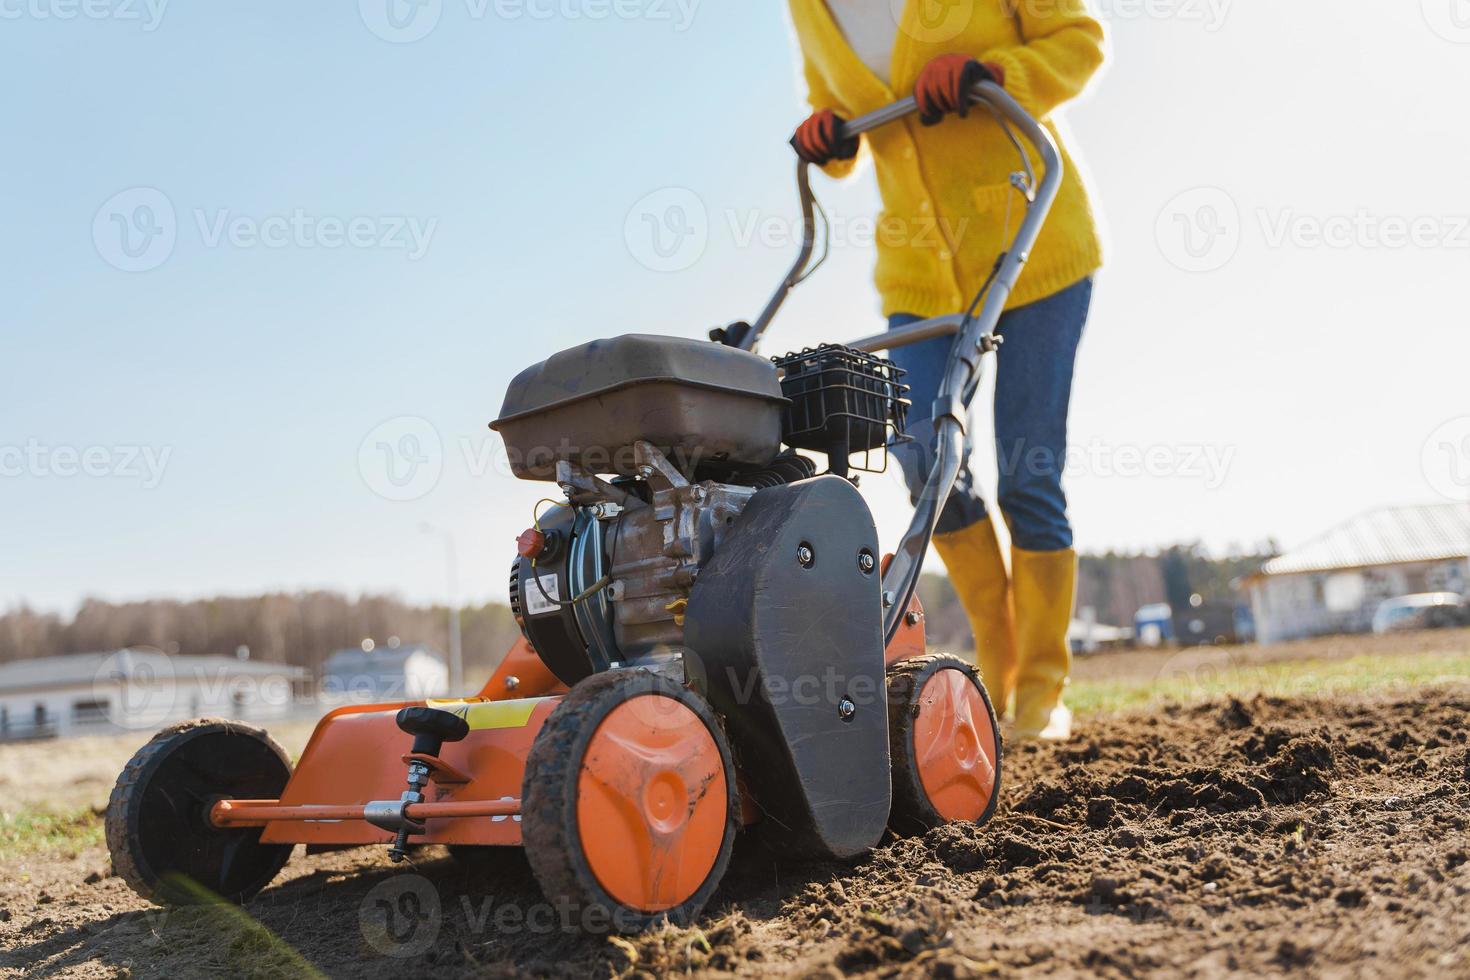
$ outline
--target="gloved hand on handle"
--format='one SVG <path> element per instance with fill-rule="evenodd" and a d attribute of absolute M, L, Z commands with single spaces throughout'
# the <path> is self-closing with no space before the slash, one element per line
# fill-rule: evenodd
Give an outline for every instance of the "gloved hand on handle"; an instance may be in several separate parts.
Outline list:
<path fill-rule="evenodd" d="M 857 156 L 860 138 L 844 136 L 843 128 L 846 122 L 831 109 L 824 109 L 813 114 L 798 128 L 791 142 L 800 158 L 810 164 L 824 166 L 834 160 L 848 160 Z"/>
<path fill-rule="evenodd" d="M 919 110 L 921 123 L 926 126 L 932 126 L 940 122 L 946 114 L 953 112 L 964 118 L 968 114 L 970 103 L 968 92 L 980 81 L 991 81 L 1004 87 L 1004 69 L 996 63 L 983 63 L 960 53 L 937 56 L 922 69 L 915 83 L 915 96 Z"/>

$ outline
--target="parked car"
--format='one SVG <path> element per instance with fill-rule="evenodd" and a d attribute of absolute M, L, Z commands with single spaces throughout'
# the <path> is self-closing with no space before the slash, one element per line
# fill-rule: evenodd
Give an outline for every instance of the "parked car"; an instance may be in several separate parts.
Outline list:
<path fill-rule="evenodd" d="M 1236 609 L 1234 603 L 1201 601 L 1173 615 L 1173 635 L 1181 646 L 1231 644 L 1238 642 L 1236 627 Z"/>
<path fill-rule="evenodd" d="M 1383 601 L 1378 607 L 1372 621 L 1373 633 L 1378 634 L 1408 630 L 1444 628 L 1470 625 L 1470 607 L 1465 598 L 1455 593 L 1438 592 L 1401 596 Z"/>

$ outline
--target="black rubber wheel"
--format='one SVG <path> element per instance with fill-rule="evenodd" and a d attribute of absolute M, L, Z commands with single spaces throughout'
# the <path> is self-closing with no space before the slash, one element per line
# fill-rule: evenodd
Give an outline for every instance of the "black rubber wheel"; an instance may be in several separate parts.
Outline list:
<path fill-rule="evenodd" d="M 163 906 L 196 904 L 221 898 L 236 903 L 247 901 L 274 879 L 291 855 L 293 844 L 261 844 L 261 828 L 216 829 L 206 818 L 212 803 L 222 799 L 278 799 L 291 775 L 290 757 L 262 730 L 227 720 L 205 719 L 166 727 L 136 753 L 123 770 L 111 794 L 105 820 L 105 833 L 115 872 L 139 895 Z"/>
<path fill-rule="evenodd" d="M 983 826 L 993 815 L 1001 792 L 1003 745 L 996 713 L 975 667 L 952 655 L 932 654 L 901 661 L 888 669 L 887 682 L 889 705 L 890 751 L 893 775 L 893 801 L 889 824 L 891 830 L 898 835 L 920 834 L 951 821 L 936 809 L 924 787 L 915 750 L 915 733 L 923 708 L 921 697 L 929 681 L 938 673 L 948 670 L 960 672 L 979 694 L 984 717 L 972 719 L 977 726 L 988 725 L 995 749 L 993 790 L 985 808 L 972 822 Z"/>
<path fill-rule="evenodd" d="M 695 920 L 719 885 L 725 873 L 739 826 L 737 776 L 727 738 L 714 712 L 700 695 L 661 675 L 644 670 L 624 669 L 596 674 L 577 683 L 549 717 L 529 752 L 523 781 L 522 834 L 527 859 L 544 894 L 558 907 L 571 910 L 563 923 L 594 931 L 639 932 L 667 921 L 681 927 Z M 623 905 L 601 884 L 589 863 L 578 824 L 578 786 L 588 748 L 603 721 L 618 707 L 642 696 L 668 698 L 687 706 L 707 729 L 719 753 L 725 781 L 723 835 L 714 861 L 701 885 L 680 905 L 655 911 Z"/>

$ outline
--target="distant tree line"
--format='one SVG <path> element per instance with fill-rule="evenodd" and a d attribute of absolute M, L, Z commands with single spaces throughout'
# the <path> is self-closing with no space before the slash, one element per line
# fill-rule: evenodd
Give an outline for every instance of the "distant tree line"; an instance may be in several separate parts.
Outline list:
<path fill-rule="evenodd" d="M 172 654 L 233 655 L 239 647 L 248 647 L 252 658 L 306 667 L 316 676 L 324 659 L 339 648 L 354 647 L 370 637 L 380 646 L 396 636 L 404 644 L 424 643 L 444 654 L 448 648 L 448 608 L 416 606 L 390 596 L 365 596 L 353 599 L 331 591 L 187 600 L 160 599 L 118 604 L 90 598 L 70 618 L 19 607 L 0 615 L 0 662 L 70 653 L 109 651 L 131 646 L 153 647 Z M 1196 592 L 1207 602 L 1234 602 L 1230 581 L 1254 569 L 1276 551 L 1273 543 L 1216 557 L 1196 542 L 1145 554 L 1110 553 L 1081 556 L 1078 608 L 1092 606 L 1103 624 L 1130 625 L 1139 606 L 1165 601 L 1181 610 Z M 507 606 L 491 603 L 460 610 L 466 678 L 475 682 L 487 676 L 520 634 Z M 930 639 L 937 646 L 963 650 L 970 642 L 969 624 L 946 577 L 929 573 L 920 585 Z"/>
<path fill-rule="evenodd" d="M 232 655 L 242 646 L 249 648 L 251 658 L 303 666 L 317 673 L 323 660 L 336 650 L 357 646 L 370 637 L 380 646 L 397 636 L 403 644 L 423 643 L 445 654 L 449 646 L 448 608 L 416 606 L 389 596 L 364 596 L 353 600 L 336 592 L 320 592 L 182 600 L 162 599 L 117 603 L 88 598 L 71 617 L 34 611 L 23 606 L 0 615 L 0 662 L 59 654 L 108 651 L 129 647 L 152 647 L 171 654 Z M 520 633 L 507 606 L 497 603 L 461 609 L 462 646 L 467 678 L 473 680 L 487 676 Z"/>

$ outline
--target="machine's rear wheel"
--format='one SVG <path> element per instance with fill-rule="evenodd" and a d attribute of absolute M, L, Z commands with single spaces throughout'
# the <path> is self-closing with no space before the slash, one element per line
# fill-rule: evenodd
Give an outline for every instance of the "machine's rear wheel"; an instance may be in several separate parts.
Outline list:
<path fill-rule="evenodd" d="M 999 796 L 1002 742 L 996 715 L 975 667 L 950 655 L 927 655 L 899 662 L 888 670 L 890 747 L 893 770 L 893 804 L 889 825 L 896 834 L 921 833 L 946 822 L 972 821 L 983 825 L 993 815 Z"/>
<path fill-rule="evenodd" d="M 136 753 L 121 773 L 110 797 L 105 820 L 105 833 L 115 872 L 138 894 L 160 904 L 194 904 L 220 897 L 232 902 L 247 901 L 275 877 L 290 857 L 292 845 L 260 843 L 261 828 L 216 829 L 208 821 L 208 811 L 220 799 L 278 799 L 291 775 L 290 757 L 263 730 L 230 721 L 207 719 L 166 727 Z"/>
<path fill-rule="evenodd" d="M 681 926 L 694 920 L 718 886 L 728 862 L 738 824 L 736 781 L 729 745 L 716 717 L 702 697 L 665 677 L 642 670 L 619 670 L 595 675 L 576 684 L 545 723 L 528 756 L 523 785 L 522 831 L 527 858 L 548 899 L 566 906 L 572 921 L 592 930 L 639 931 L 665 919 Z"/>

